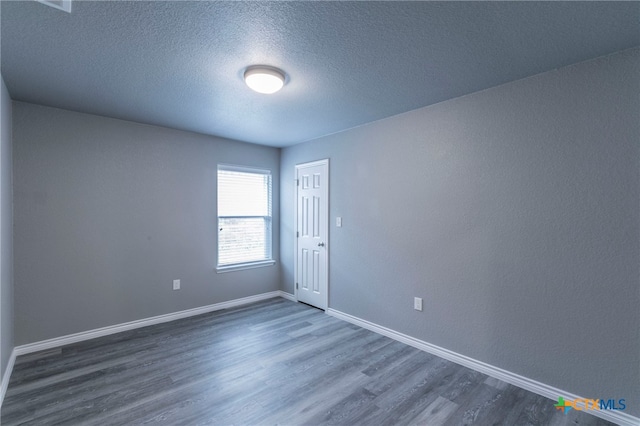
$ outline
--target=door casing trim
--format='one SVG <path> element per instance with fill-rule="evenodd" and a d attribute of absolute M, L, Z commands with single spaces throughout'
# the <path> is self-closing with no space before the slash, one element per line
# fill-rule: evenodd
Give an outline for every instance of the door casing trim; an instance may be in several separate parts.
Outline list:
<path fill-rule="evenodd" d="M 331 188 L 330 181 L 330 167 L 329 158 L 296 164 L 294 167 L 295 184 L 294 197 L 294 252 L 294 271 L 293 294 L 296 301 L 299 301 L 298 296 L 298 289 L 296 285 L 298 277 L 298 238 L 296 234 L 298 231 L 298 172 L 299 168 L 316 166 L 321 165 L 326 165 L 327 169 L 327 210 L 326 249 L 326 275 L 327 285 L 324 303 L 325 311 L 329 309 L 329 304 L 330 282 L 329 276 L 330 266 L 330 227 L 331 223 L 330 219 L 330 192 Z"/>

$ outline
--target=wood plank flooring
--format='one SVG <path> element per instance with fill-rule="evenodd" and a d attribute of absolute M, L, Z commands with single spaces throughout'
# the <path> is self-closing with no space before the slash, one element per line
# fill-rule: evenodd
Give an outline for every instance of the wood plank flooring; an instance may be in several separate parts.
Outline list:
<path fill-rule="evenodd" d="M 433 425 L 611 425 L 587 413 L 572 410 L 566 415 L 554 409 L 554 401 L 534 394 L 327 315 L 308 306 L 277 298 L 257 303 L 103 337 L 44 352 L 17 357 L 1 413 L 1 425 L 136 425 L 153 424 L 176 425 Z"/>

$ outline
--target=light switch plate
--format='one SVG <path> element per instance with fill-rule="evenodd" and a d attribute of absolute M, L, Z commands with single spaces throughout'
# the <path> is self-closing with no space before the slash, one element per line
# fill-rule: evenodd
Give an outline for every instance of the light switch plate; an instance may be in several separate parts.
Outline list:
<path fill-rule="evenodd" d="M 418 297 L 414 297 L 414 309 L 418 311 L 422 311 L 423 309 L 423 299 Z"/>

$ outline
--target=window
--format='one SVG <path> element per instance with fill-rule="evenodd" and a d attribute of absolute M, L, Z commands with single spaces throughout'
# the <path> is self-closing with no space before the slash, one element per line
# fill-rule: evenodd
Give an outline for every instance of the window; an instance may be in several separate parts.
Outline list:
<path fill-rule="evenodd" d="M 272 180 L 270 171 L 223 165 L 218 165 L 218 255 L 217 270 L 221 272 L 273 264 L 272 253 Z"/>

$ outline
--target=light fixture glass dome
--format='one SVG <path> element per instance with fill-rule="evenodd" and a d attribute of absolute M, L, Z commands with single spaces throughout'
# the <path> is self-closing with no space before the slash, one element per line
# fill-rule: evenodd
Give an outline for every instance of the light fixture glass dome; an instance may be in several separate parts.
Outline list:
<path fill-rule="evenodd" d="M 284 86 L 285 78 L 284 73 L 278 69 L 264 66 L 254 66 L 247 69 L 244 74 L 244 78 L 247 85 L 253 90 L 260 93 L 269 94 L 277 92 Z"/>

